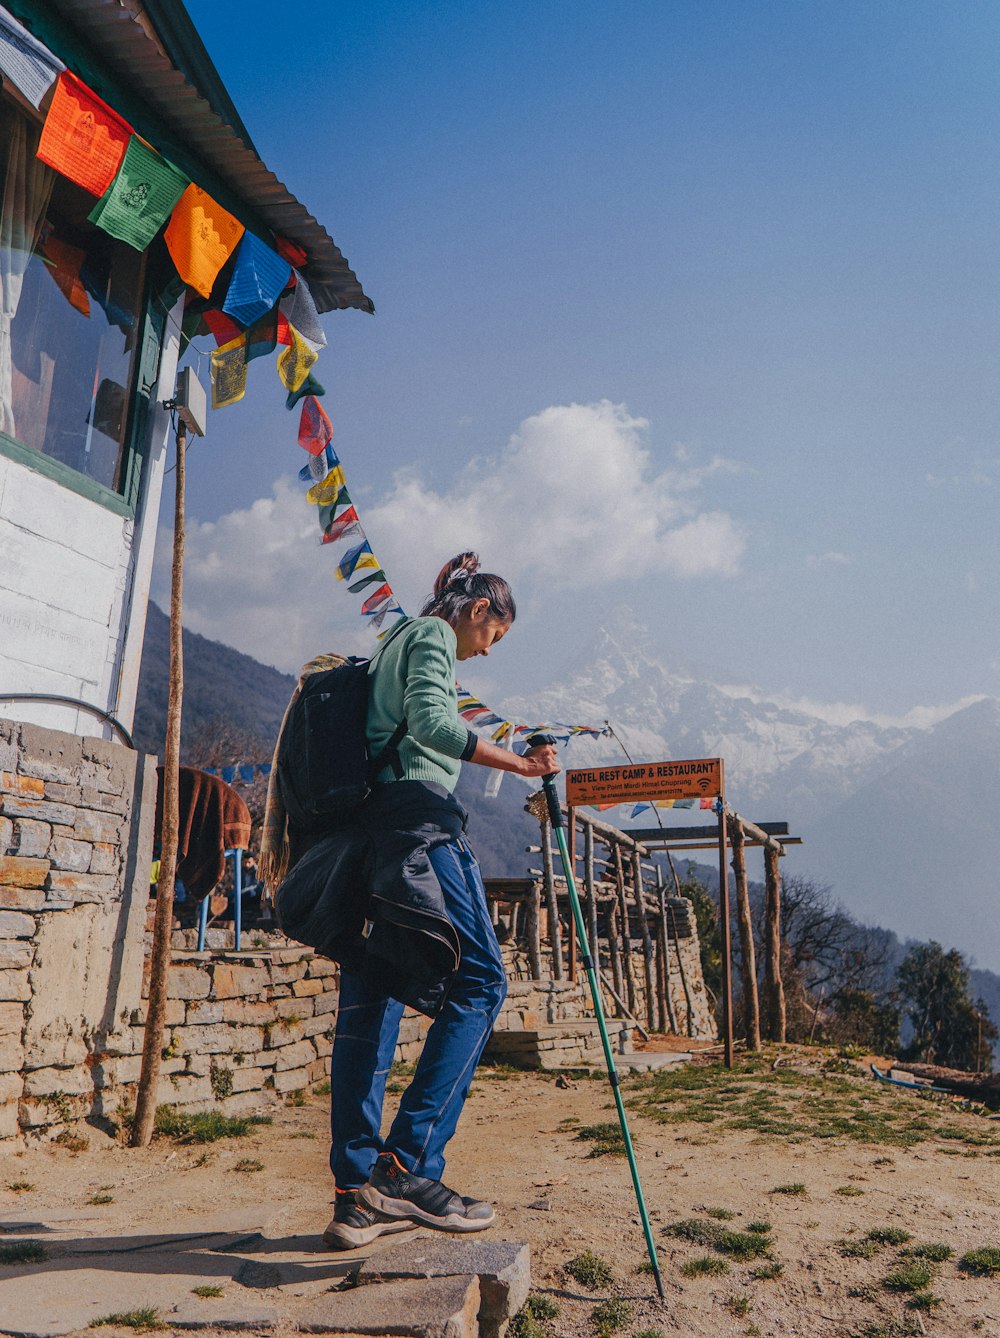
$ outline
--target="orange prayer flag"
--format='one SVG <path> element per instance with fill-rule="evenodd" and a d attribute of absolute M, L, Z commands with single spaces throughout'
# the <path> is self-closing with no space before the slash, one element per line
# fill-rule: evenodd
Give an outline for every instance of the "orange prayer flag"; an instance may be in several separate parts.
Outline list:
<path fill-rule="evenodd" d="M 209 297 L 219 272 L 240 241 L 245 230 L 244 225 L 215 201 L 193 181 L 184 191 L 174 208 L 165 233 L 165 241 L 181 279 L 205 297 Z"/>
<path fill-rule="evenodd" d="M 95 196 L 103 196 L 116 176 L 132 134 L 131 127 L 80 80 L 68 71 L 63 71 L 59 76 L 37 150 L 38 158 Z"/>

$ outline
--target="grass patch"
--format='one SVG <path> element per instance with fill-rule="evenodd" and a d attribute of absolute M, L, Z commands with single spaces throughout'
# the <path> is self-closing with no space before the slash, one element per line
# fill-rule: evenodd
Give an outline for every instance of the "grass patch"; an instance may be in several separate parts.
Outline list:
<path fill-rule="evenodd" d="M 835 1189 L 834 1193 L 843 1197 L 855 1197 L 863 1195 L 865 1191 L 856 1185 L 843 1185 Z"/>
<path fill-rule="evenodd" d="M 770 1193 L 791 1196 L 806 1196 L 808 1192 L 806 1185 L 802 1182 L 793 1182 L 786 1184 L 780 1185 L 773 1187 Z"/>
<path fill-rule="evenodd" d="M 916 1338 L 926 1332 L 917 1318 L 913 1317 L 900 1320 L 891 1318 L 886 1320 L 870 1322 L 857 1332 L 856 1338 Z"/>
<path fill-rule="evenodd" d="M 40 1242 L 29 1240 L 4 1245 L 0 1243 L 0 1265 L 14 1265 L 22 1263 L 30 1263 L 41 1262 L 48 1256 L 44 1247 Z"/>
<path fill-rule="evenodd" d="M 724 1231 L 715 1243 L 715 1249 L 741 1262 L 757 1258 L 766 1257 L 770 1255 L 770 1240 L 758 1233 L 735 1231 Z"/>
<path fill-rule="evenodd" d="M 726 1260 L 711 1256 L 700 1256 L 681 1264 L 680 1271 L 685 1277 L 692 1278 L 704 1276 L 720 1276 L 729 1272 L 729 1266 Z"/>
<path fill-rule="evenodd" d="M 331 1084 L 329 1079 L 325 1079 L 316 1084 L 313 1088 L 313 1094 L 317 1096 L 325 1096 L 331 1094 Z"/>
<path fill-rule="evenodd" d="M 575 1135 L 576 1141 L 591 1141 L 594 1145 L 587 1155 L 591 1158 L 606 1156 L 624 1156 L 626 1152 L 624 1137 L 619 1124 L 610 1122 L 581 1127 Z"/>
<path fill-rule="evenodd" d="M 726 1299 L 724 1303 L 731 1313 L 738 1317 L 744 1317 L 748 1314 L 752 1304 L 752 1299 L 749 1295 L 743 1294 L 737 1294 Z"/>
<path fill-rule="evenodd" d="M 24 1180 L 7 1182 L 6 1187 L 9 1190 L 16 1193 L 32 1192 L 36 1187 L 34 1183 Z"/>
<path fill-rule="evenodd" d="M 889 1226 L 870 1229 L 865 1236 L 866 1240 L 878 1246 L 891 1245 L 898 1246 L 908 1243 L 912 1238 L 912 1234 L 901 1228 Z"/>
<path fill-rule="evenodd" d="M 564 1264 L 564 1271 L 579 1284 L 593 1291 L 610 1284 L 613 1279 L 613 1274 L 610 1266 L 604 1258 L 588 1249 Z"/>
<path fill-rule="evenodd" d="M 93 1328 L 112 1326 L 130 1328 L 140 1331 L 148 1331 L 162 1329 L 166 1327 L 159 1317 L 158 1311 L 151 1306 L 130 1311 L 113 1313 L 93 1320 L 88 1327 Z"/>
<path fill-rule="evenodd" d="M 906 1304 L 913 1310 L 931 1313 L 944 1300 L 928 1289 L 911 1294 Z"/>
<path fill-rule="evenodd" d="M 233 1170 L 240 1173 L 253 1173 L 262 1172 L 265 1168 L 264 1163 L 256 1159 L 248 1158 L 243 1158 L 234 1165 Z"/>
<path fill-rule="evenodd" d="M 958 1262 L 958 1267 L 964 1272 L 973 1276 L 992 1277 L 1000 1275 L 1000 1248 L 993 1246 L 983 1246 L 971 1250 L 964 1254 Z"/>
<path fill-rule="evenodd" d="M 97 1206 L 106 1205 L 114 1202 L 114 1195 L 110 1193 L 94 1193 L 87 1201 L 89 1205 Z"/>
<path fill-rule="evenodd" d="M 928 1287 L 933 1278 L 932 1270 L 924 1263 L 908 1263 L 894 1270 L 883 1279 L 883 1287 L 887 1290 L 899 1293 L 915 1293 L 923 1291 Z"/>
<path fill-rule="evenodd" d="M 783 1272 L 783 1264 L 779 1261 L 770 1261 L 751 1270 L 749 1276 L 760 1281 L 772 1280 L 781 1276 Z"/>
<path fill-rule="evenodd" d="M 950 1259 L 955 1251 L 949 1246 L 943 1243 L 931 1242 L 910 1246 L 905 1253 L 910 1257 L 924 1260 L 935 1263 L 941 1263 Z"/>
<path fill-rule="evenodd" d="M 550 1298 L 539 1294 L 531 1294 L 521 1309 L 511 1320 L 509 1330 L 509 1338 L 545 1338 L 548 1333 L 547 1322 L 558 1316 L 560 1309 L 557 1303 Z"/>
<path fill-rule="evenodd" d="M 599 1338 L 609 1338 L 630 1323 L 633 1317 L 633 1308 L 629 1301 L 619 1296 L 603 1300 L 591 1313 L 591 1319 Z"/>
<path fill-rule="evenodd" d="M 729 1221 L 734 1219 L 737 1215 L 735 1212 L 721 1207 L 706 1207 L 704 1211 L 708 1217 L 721 1221 Z"/>
<path fill-rule="evenodd" d="M 216 1111 L 200 1112 L 182 1112 L 171 1106 L 158 1106 L 153 1127 L 157 1133 L 172 1138 L 181 1143 L 208 1143 L 224 1138 L 246 1137 L 255 1127 L 273 1124 L 270 1116 L 253 1115 L 236 1117 L 228 1117 Z"/>
<path fill-rule="evenodd" d="M 222 1285 L 203 1284 L 192 1289 L 193 1294 L 203 1299 L 218 1298 L 223 1296 L 223 1289 Z"/>
<path fill-rule="evenodd" d="M 665 1338 L 662 1329 L 655 1329 L 648 1328 L 640 1330 L 634 1331 L 630 1338 Z"/>
<path fill-rule="evenodd" d="M 872 1259 L 880 1248 L 872 1241 L 865 1239 L 856 1240 L 844 1239 L 839 1242 L 839 1251 L 842 1257 L 851 1258 Z"/>
<path fill-rule="evenodd" d="M 761 1219 L 753 1221 L 747 1224 L 746 1229 L 751 1232 L 759 1234 L 768 1234 L 772 1229 L 772 1225 L 770 1221 Z"/>
<path fill-rule="evenodd" d="M 715 1245 L 725 1229 L 714 1222 L 694 1218 L 680 1220 L 667 1226 L 664 1230 L 667 1235 L 701 1245 Z"/>

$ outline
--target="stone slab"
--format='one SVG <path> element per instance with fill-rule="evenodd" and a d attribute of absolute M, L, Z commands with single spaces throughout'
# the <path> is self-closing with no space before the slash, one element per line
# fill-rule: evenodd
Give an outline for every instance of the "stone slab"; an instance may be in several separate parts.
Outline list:
<path fill-rule="evenodd" d="M 380 1338 L 478 1338 L 477 1314 L 480 1302 L 479 1279 L 473 1275 L 392 1282 L 361 1287 L 334 1293 L 295 1310 L 295 1322 L 301 1332 L 361 1335 L 376 1335 Z"/>
<path fill-rule="evenodd" d="M 527 1298 L 531 1283 L 529 1246 L 525 1243 L 508 1241 L 461 1239 L 434 1239 L 421 1236 L 404 1242 L 363 1263 L 359 1277 L 360 1282 L 457 1276 L 475 1274 L 480 1282 L 481 1302 L 478 1320 L 482 1338 L 498 1338 L 507 1322 L 520 1310 Z"/>

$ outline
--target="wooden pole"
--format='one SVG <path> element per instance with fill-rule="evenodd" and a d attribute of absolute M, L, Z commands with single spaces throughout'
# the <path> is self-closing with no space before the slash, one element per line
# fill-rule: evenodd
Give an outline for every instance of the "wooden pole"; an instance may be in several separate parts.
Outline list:
<path fill-rule="evenodd" d="M 727 815 L 732 847 L 732 863 L 735 879 L 737 902 L 738 928 L 741 950 L 742 995 L 746 1044 L 750 1051 L 759 1051 L 761 1042 L 759 1001 L 756 972 L 755 948 L 744 851 L 744 834 L 741 821 L 736 814 Z"/>
<path fill-rule="evenodd" d="M 643 949 L 644 984 L 646 997 L 646 1012 L 648 1024 L 651 1030 L 656 1028 L 656 999 L 654 979 L 654 947 L 647 920 L 640 857 L 637 851 L 633 851 L 631 860 L 633 889 L 635 898 Z"/>
<path fill-rule="evenodd" d="M 770 845 L 765 848 L 765 877 L 766 887 L 765 910 L 766 935 L 765 944 L 765 1001 L 768 1035 L 771 1040 L 786 1043 L 786 1003 L 783 984 L 781 957 L 781 887 L 779 861 L 780 849 Z"/>
<path fill-rule="evenodd" d="M 670 987 L 669 942 L 668 924 L 666 910 L 666 888 L 661 882 L 659 889 L 659 921 L 660 939 L 662 946 L 663 994 L 666 1021 L 672 1033 L 678 1034 L 676 1014 L 673 1005 Z"/>
<path fill-rule="evenodd" d="M 719 807 L 719 888 L 722 983 L 722 1019 L 724 1058 L 725 1067 L 731 1068 L 733 1055 L 731 934 L 727 858 L 727 824 L 725 818 L 725 807 L 724 792 L 720 786 Z"/>
<path fill-rule="evenodd" d="M 617 892 L 615 892 L 607 904 L 607 930 L 608 946 L 612 977 L 616 994 L 620 997 L 625 993 L 625 988 L 617 925 L 618 909 Z"/>
<path fill-rule="evenodd" d="M 594 859 L 594 831 L 591 825 L 584 825 L 585 873 L 590 944 L 590 954 L 597 962 L 599 951 L 597 892 L 595 882 Z"/>
<path fill-rule="evenodd" d="M 157 887 L 146 1020 L 135 1116 L 130 1136 L 131 1146 L 147 1147 L 153 1134 L 167 1000 L 167 984 L 170 965 L 174 891 L 178 853 L 180 744 L 183 691 L 182 614 L 185 529 L 185 462 L 186 426 L 181 419 L 176 434 L 175 499 L 170 616 L 170 647 L 168 700 L 164 760 L 160 871 Z"/>
<path fill-rule="evenodd" d="M 637 1012 L 636 991 L 631 946 L 630 920 L 625 888 L 624 869 L 621 846 L 615 842 L 614 849 L 616 886 L 620 915 L 623 963 L 626 995 L 629 1009 L 633 1015 Z"/>
<path fill-rule="evenodd" d="M 569 807 L 567 811 L 568 839 L 568 845 L 572 869 L 575 877 L 577 864 L 576 835 L 576 817 L 574 807 Z M 575 983 L 577 976 L 577 935 L 572 932 L 572 926 L 570 922 L 569 931 L 568 956 L 568 977 L 570 981 Z"/>
<path fill-rule="evenodd" d="M 542 980 L 540 929 L 540 890 L 537 882 L 533 881 L 526 908 L 526 922 L 525 929 L 528 945 L 529 968 L 532 980 Z"/>
<path fill-rule="evenodd" d="M 679 973 L 685 998 L 687 1019 L 687 1034 L 689 1038 L 693 1036 L 694 1023 L 693 1018 L 693 1003 L 680 945 L 680 938 L 677 927 L 676 917 L 672 907 L 667 905 L 669 927 L 672 931 Z"/>
<path fill-rule="evenodd" d="M 561 935 L 555 886 L 550 823 L 544 822 L 541 828 L 541 838 L 543 862 L 543 873 L 548 921 L 548 934 L 552 965 L 553 979 L 560 982 L 563 978 L 563 969 Z"/>

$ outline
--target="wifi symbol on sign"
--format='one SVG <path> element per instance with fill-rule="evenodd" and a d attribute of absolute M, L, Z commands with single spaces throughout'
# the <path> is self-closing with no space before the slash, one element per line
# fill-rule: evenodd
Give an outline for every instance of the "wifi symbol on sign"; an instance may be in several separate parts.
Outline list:
<path fill-rule="evenodd" d="M 710 789 L 712 785 L 711 779 L 707 777 L 702 777 L 697 782 L 698 786 L 702 791 L 703 793 Z"/>

